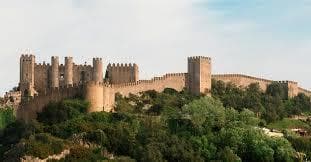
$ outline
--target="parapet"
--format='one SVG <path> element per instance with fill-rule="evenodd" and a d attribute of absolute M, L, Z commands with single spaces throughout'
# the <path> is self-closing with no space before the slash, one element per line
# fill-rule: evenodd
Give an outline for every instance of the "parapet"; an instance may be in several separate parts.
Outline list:
<path fill-rule="evenodd" d="M 300 87 L 298 87 L 298 91 L 301 93 L 303 93 L 309 96 L 310 94 L 311 96 L 311 91 Z"/>
<path fill-rule="evenodd" d="M 23 62 L 26 61 L 34 61 L 35 59 L 35 55 L 29 54 L 31 55 L 26 54 L 22 54 L 20 58 L 22 62 L 23 60 Z"/>
<path fill-rule="evenodd" d="M 102 61 L 102 58 L 96 58 L 98 57 L 94 58 L 93 57 L 93 61 Z"/>
<path fill-rule="evenodd" d="M 73 57 L 68 56 L 64 58 L 66 59 L 65 60 L 69 59 L 73 59 Z"/>
<path fill-rule="evenodd" d="M 157 82 L 157 83 L 161 81 L 164 81 L 170 78 L 179 77 L 186 77 L 187 73 L 170 73 L 166 74 L 160 77 L 155 77 L 150 80 L 141 80 L 134 82 L 125 83 L 117 84 L 112 84 L 111 87 L 115 88 L 119 88 L 135 86 L 142 84 L 153 84 Z"/>
<path fill-rule="evenodd" d="M 88 86 L 106 86 L 106 84 L 101 82 L 95 81 L 89 81 L 85 84 Z"/>
<path fill-rule="evenodd" d="M 211 59 L 210 57 L 202 56 L 190 56 L 192 57 L 188 57 L 188 61 L 195 61 L 204 60 L 208 60 L 210 63 Z"/>
<path fill-rule="evenodd" d="M 246 78 L 258 81 L 265 82 L 273 82 L 275 81 L 266 79 L 262 78 L 259 78 L 255 77 L 242 74 L 214 74 L 213 73 L 212 78 L 221 78 L 219 77 L 230 78 L 234 77 L 237 78 Z"/>
<path fill-rule="evenodd" d="M 298 82 L 285 80 L 286 81 L 278 81 L 279 83 L 288 84 L 298 84 Z"/>
<path fill-rule="evenodd" d="M 45 68 L 50 66 L 50 64 L 45 62 L 41 63 L 35 63 L 35 67 L 40 68 Z"/>
<path fill-rule="evenodd" d="M 110 68 L 119 68 L 124 67 L 122 68 L 126 67 L 130 67 L 130 68 L 134 67 L 138 67 L 137 64 L 133 63 L 134 64 L 130 63 L 128 63 L 122 64 L 124 63 L 118 64 L 120 63 L 115 64 L 117 63 L 111 63 L 113 64 L 109 63 L 107 67 Z"/>
<path fill-rule="evenodd" d="M 51 59 L 54 60 L 58 60 L 60 58 L 57 56 L 52 56 Z"/>

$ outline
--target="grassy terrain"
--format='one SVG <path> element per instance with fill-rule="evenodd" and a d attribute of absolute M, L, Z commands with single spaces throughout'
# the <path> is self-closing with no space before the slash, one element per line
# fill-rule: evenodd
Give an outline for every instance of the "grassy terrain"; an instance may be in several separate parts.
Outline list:
<path fill-rule="evenodd" d="M 267 127 L 271 129 L 283 130 L 296 128 L 300 128 L 308 130 L 311 130 L 311 129 L 310 125 L 307 124 L 302 121 L 288 118 L 284 118 L 283 120 L 277 121 L 269 124 Z"/>

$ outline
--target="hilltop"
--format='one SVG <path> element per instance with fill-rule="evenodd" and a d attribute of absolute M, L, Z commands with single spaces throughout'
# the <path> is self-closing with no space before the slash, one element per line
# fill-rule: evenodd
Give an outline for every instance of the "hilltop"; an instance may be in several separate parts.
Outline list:
<path fill-rule="evenodd" d="M 273 127 L 274 124 L 294 115 L 306 114 L 311 112 L 310 97 L 300 94 L 292 99 L 288 97 L 284 85 L 280 83 L 274 83 L 267 87 L 267 91 L 262 91 L 258 84 L 252 84 L 245 88 L 241 88 L 229 83 L 213 80 L 212 85 L 212 97 L 197 96 L 190 93 L 186 90 L 180 92 L 167 88 L 163 92 L 149 91 L 143 92 L 138 95 L 130 95 L 126 97 L 119 94 L 116 95 L 115 113 L 100 112 L 86 113 L 90 104 L 82 99 L 65 100 L 49 104 L 38 116 L 37 120 L 26 123 L 15 121 L 11 122 L 2 130 L 0 139 L 2 160 L 10 161 L 22 158 L 27 159 L 39 158 L 44 159 L 51 155 L 62 158 L 61 161 L 94 161 L 98 160 L 119 161 L 200 161 L 220 160 L 227 161 L 295 161 L 311 157 L 310 148 L 311 144 L 310 135 L 310 130 L 306 127 L 307 134 L 302 136 L 285 128 L 279 131 L 283 133 L 285 137 L 270 137 L 258 128 Z M 310 127 L 310 120 L 299 120 L 304 126 Z"/>

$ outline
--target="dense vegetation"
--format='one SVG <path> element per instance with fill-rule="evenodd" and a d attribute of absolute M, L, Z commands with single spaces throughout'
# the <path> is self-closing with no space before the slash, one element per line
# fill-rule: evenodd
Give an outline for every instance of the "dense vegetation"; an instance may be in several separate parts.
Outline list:
<path fill-rule="evenodd" d="M 58 154 L 65 150 L 70 150 L 70 154 L 61 161 L 93 161 L 109 159 L 114 155 L 114 161 L 215 161 L 296 161 L 301 159 L 297 151 L 307 154 L 307 158 L 311 158 L 310 149 L 311 143 L 310 138 L 298 136 L 289 132 L 285 132 L 285 138 L 275 138 L 265 135 L 259 127 L 267 124 L 272 125 L 286 117 L 303 112 L 310 112 L 310 99 L 304 95 L 300 95 L 292 99 L 287 98 L 286 89 L 280 84 L 275 83 L 268 87 L 267 92 L 261 92 L 257 84 L 253 84 L 243 90 L 231 84 L 213 81 L 212 93 L 214 97 L 193 96 L 185 91 L 179 92 L 172 89 L 166 89 L 161 93 L 150 91 L 144 92 L 140 95 L 132 95 L 128 97 L 116 96 L 116 113 L 101 112 L 87 114 L 88 103 L 80 99 L 70 100 L 65 100 L 59 103 L 52 103 L 47 106 L 42 113 L 38 114 L 38 119 L 26 124 L 18 121 L 9 124 L 0 132 L 0 147 L 1 161 L 13 161 L 27 155 L 43 158 L 53 154 Z M 303 123 L 309 127 L 311 123 Z"/>
<path fill-rule="evenodd" d="M 15 118 L 13 114 L 13 109 L 9 107 L 3 108 L 0 107 L 0 129 L 4 128 L 9 124 L 13 122 L 14 122 Z"/>
<path fill-rule="evenodd" d="M 227 84 L 221 81 L 217 81 L 213 80 L 212 96 L 216 98 L 221 100 L 225 107 L 229 108 L 233 108 L 240 111 L 246 108 L 254 112 L 268 123 L 276 121 L 292 115 L 299 115 L 304 112 L 311 112 L 311 105 L 310 98 L 304 94 L 300 94 L 293 98 L 288 98 L 287 89 L 284 85 L 277 82 L 270 84 L 267 89 L 266 92 L 262 92 L 258 84 L 251 84 L 246 88 L 241 88 L 229 83 Z"/>

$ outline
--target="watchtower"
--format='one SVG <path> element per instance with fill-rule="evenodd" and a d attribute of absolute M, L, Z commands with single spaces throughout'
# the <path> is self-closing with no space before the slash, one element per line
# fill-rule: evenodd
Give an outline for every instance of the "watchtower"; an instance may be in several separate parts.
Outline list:
<path fill-rule="evenodd" d="M 199 56 L 195 56 L 193 57 L 188 57 L 188 76 L 187 87 L 190 92 L 195 95 L 205 94 L 206 95 L 210 95 L 211 89 L 211 58 L 207 57 Z"/>
<path fill-rule="evenodd" d="M 102 58 L 93 58 L 93 81 L 101 83 L 103 82 L 103 65 Z"/>
<path fill-rule="evenodd" d="M 293 81 L 289 81 L 287 80 L 285 81 L 280 81 L 280 83 L 282 83 L 285 87 L 287 91 L 287 94 L 288 98 L 292 98 L 298 95 L 299 91 L 298 93 L 298 83 Z"/>
<path fill-rule="evenodd" d="M 34 96 L 35 93 L 34 86 L 35 77 L 34 79 L 35 56 L 33 55 L 22 55 L 20 58 L 20 80 L 19 87 L 20 85 L 20 90 L 22 93 L 22 97 L 30 97 Z"/>
<path fill-rule="evenodd" d="M 59 76 L 60 78 L 59 71 L 59 57 L 57 56 L 53 56 L 51 59 L 51 88 L 55 88 L 59 87 Z"/>
<path fill-rule="evenodd" d="M 71 57 L 65 57 L 65 76 L 64 74 L 65 84 L 67 86 L 72 86 L 73 84 L 73 58 Z"/>

